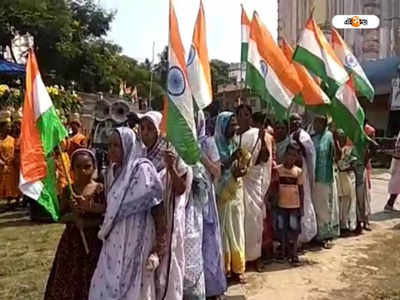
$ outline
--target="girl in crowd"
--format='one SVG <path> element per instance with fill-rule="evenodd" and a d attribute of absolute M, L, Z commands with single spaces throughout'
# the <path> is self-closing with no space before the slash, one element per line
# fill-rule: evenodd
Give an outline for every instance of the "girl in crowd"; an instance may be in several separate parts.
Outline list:
<path fill-rule="evenodd" d="M 233 140 L 238 128 L 237 120 L 234 114 L 230 112 L 222 112 L 217 117 L 215 129 L 215 139 L 219 153 L 222 167 L 221 178 L 217 185 L 217 195 L 220 221 L 221 225 L 222 244 L 224 253 L 225 269 L 228 278 L 235 274 L 235 279 L 242 283 L 246 282 L 244 273 L 246 264 L 245 255 L 244 211 L 243 194 L 243 183 L 242 178 L 244 174 L 238 166 L 238 160 L 241 154 Z"/>
<path fill-rule="evenodd" d="M 219 180 L 221 174 L 220 159 L 217 147 L 213 136 L 214 130 L 209 122 L 209 133 L 207 136 L 203 111 L 199 111 L 198 116 L 197 129 L 198 139 L 202 153 L 201 161 L 207 170 L 207 179 L 209 188 L 208 195 L 208 201 L 203 212 L 203 244 L 202 246 L 204 262 L 204 271 L 206 290 L 206 296 L 218 298 L 223 295 L 227 288 L 226 279 L 224 272 L 220 227 L 216 202 L 214 183 Z"/>
<path fill-rule="evenodd" d="M 113 133 L 109 147 L 109 158 L 113 164 L 111 170 L 113 179 L 110 187 L 107 187 L 107 208 L 103 224 L 99 233 L 103 245 L 98 263 L 91 284 L 89 296 L 89 300 L 109 299 L 128 299 L 132 300 L 155 299 L 155 289 L 154 272 L 159 263 L 158 256 L 154 248 L 155 242 L 154 221 L 150 210 L 162 201 L 162 187 L 156 170 L 151 162 L 144 158 L 141 145 L 133 131 L 126 127 L 121 127 Z"/>
<path fill-rule="evenodd" d="M 159 243 L 159 248 L 165 249 L 165 254 L 161 260 L 161 264 L 157 272 L 157 299 L 168 300 L 183 299 L 185 264 L 184 243 L 185 233 L 185 209 L 189 193 L 192 183 L 192 170 L 178 157 L 173 149 L 165 140 L 161 135 L 160 126 L 162 118 L 162 113 L 151 111 L 143 115 L 140 121 L 140 133 L 141 139 L 145 147 L 145 155 L 154 165 L 161 178 L 164 188 L 163 206 L 154 211 L 156 224 L 157 239 Z"/>
<path fill-rule="evenodd" d="M 72 156 L 72 166 L 75 176 L 75 180 L 72 188 L 74 192 L 72 196 L 68 187 L 64 189 L 63 196 L 60 197 L 60 213 L 62 217 L 61 221 L 66 223 L 66 227 L 59 243 L 47 285 L 44 300 L 87 300 L 91 279 L 96 266 L 101 248 L 101 242 L 97 236 L 105 207 L 103 189 L 102 185 L 93 181 L 93 176 L 95 169 L 95 158 L 93 153 L 85 149 L 79 149 L 74 152 Z M 86 253 L 80 233 L 79 229 L 83 229 L 89 248 L 89 253 Z"/>

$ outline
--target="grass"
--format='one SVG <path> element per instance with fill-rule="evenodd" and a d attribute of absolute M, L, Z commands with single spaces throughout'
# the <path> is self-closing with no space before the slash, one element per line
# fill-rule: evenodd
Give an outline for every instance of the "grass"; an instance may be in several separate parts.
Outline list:
<path fill-rule="evenodd" d="M 21 211 L 0 215 L 0 299 L 9 300 L 34 300 L 43 299 L 44 290 L 59 239 L 64 227 L 63 225 L 55 224 L 36 224 L 29 222 L 23 212 Z"/>

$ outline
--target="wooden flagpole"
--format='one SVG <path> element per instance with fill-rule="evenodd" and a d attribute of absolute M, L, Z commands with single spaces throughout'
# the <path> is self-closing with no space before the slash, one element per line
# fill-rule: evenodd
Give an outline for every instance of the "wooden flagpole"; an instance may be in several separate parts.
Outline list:
<path fill-rule="evenodd" d="M 74 193 L 72 186 L 72 182 L 68 171 L 63 158 L 62 155 L 63 152 L 60 145 L 58 145 L 58 149 L 60 153 L 61 157 L 61 159 L 65 175 L 66 175 L 68 185 L 71 196 L 73 197 Z M 87 254 L 89 254 L 89 249 L 85 234 L 82 228 L 79 229 L 79 230 L 81 237 L 86 253 Z M 77 214 L 75 213 L 74 213 L 75 215 Z"/>

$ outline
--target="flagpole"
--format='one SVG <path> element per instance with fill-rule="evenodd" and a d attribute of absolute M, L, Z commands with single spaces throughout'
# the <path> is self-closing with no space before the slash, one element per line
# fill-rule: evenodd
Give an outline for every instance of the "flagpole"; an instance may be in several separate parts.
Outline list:
<path fill-rule="evenodd" d="M 63 151 L 62 150 L 60 145 L 58 145 L 58 149 L 61 156 L 61 160 L 65 175 L 67 180 L 68 186 L 71 196 L 72 198 L 74 194 L 74 192 L 72 186 L 71 178 L 70 177 L 64 160 L 62 156 Z M 89 253 L 89 249 L 85 234 L 82 228 L 79 228 L 79 231 L 81 236 L 82 242 L 84 246 L 86 254 L 88 255 Z M 77 214 L 75 213 L 74 213 L 75 215 Z"/>
<path fill-rule="evenodd" d="M 153 40 L 152 54 L 152 58 L 151 67 L 150 65 L 151 70 L 149 71 L 151 71 L 150 86 L 149 96 L 148 105 L 148 109 L 151 109 L 151 104 L 152 90 L 153 76 L 153 72 L 154 56 L 155 43 Z"/>

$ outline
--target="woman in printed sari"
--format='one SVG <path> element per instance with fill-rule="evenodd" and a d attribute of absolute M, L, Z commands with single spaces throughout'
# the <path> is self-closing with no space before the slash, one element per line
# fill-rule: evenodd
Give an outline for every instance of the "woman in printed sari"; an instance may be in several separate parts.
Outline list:
<path fill-rule="evenodd" d="M 313 140 L 316 152 L 315 183 L 313 194 L 314 203 L 318 224 L 318 231 L 317 240 L 320 241 L 323 247 L 328 249 L 332 247 L 331 240 L 340 236 L 339 214 L 339 210 L 337 194 L 337 188 L 334 175 L 334 164 L 335 146 L 332 133 L 327 128 L 327 118 L 323 116 L 317 116 L 314 121 L 315 136 L 313 136 Z"/>
<path fill-rule="evenodd" d="M 206 296 L 218 298 L 225 293 L 227 287 L 226 278 L 224 272 L 220 227 L 216 202 L 214 183 L 219 180 L 221 174 L 220 159 L 217 147 L 213 135 L 206 135 L 206 129 L 203 111 L 198 112 L 197 129 L 198 139 L 202 152 L 201 161 L 207 170 L 207 179 L 209 186 L 208 197 L 208 201 L 203 211 L 203 246 L 202 244 L 204 263 L 204 272 L 206 288 Z"/>
<path fill-rule="evenodd" d="M 339 172 L 338 173 L 338 182 L 337 180 L 339 202 L 340 224 L 341 234 L 345 234 L 356 229 L 357 224 L 356 209 L 356 201 L 355 180 L 353 164 L 357 158 L 351 154 L 353 146 L 347 145 L 347 138 L 343 130 L 339 129 L 336 133 L 340 149 L 340 156 L 337 164 Z"/>
<path fill-rule="evenodd" d="M 236 118 L 234 114 L 230 112 L 222 112 L 217 117 L 215 129 L 215 139 L 219 152 L 222 168 L 221 177 L 217 185 L 217 198 L 221 228 L 222 242 L 225 264 L 225 271 L 228 277 L 235 275 L 237 280 L 241 283 L 245 283 L 245 278 L 244 274 L 246 265 L 245 254 L 244 211 L 243 192 L 243 184 L 241 171 L 238 165 L 238 159 L 241 152 L 237 150 L 237 146 L 232 139 L 238 129 Z"/>
<path fill-rule="evenodd" d="M 192 183 L 192 171 L 167 143 L 160 133 L 160 126 L 162 118 L 162 113 L 151 111 L 143 115 L 140 121 L 140 133 L 141 139 L 145 147 L 145 155 L 154 165 L 163 183 L 163 206 L 159 207 L 154 213 L 156 224 L 156 232 L 158 243 L 158 248 L 165 250 L 156 278 L 157 299 L 168 300 L 183 299 L 185 266 L 184 242 L 185 234 L 185 209 L 188 199 L 189 193 Z"/>
<path fill-rule="evenodd" d="M 120 127 L 113 133 L 109 147 L 109 157 L 113 163 L 112 170 L 114 178 L 107 194 L 107 207 L 103 224 L 99 233 L 99 238 L 103 241 L 103 245 L 97 267 L 92 280 L 89 296 L 89 300 L 108 299 L 123 299 L 138 300 L 147 299 L 151 300 L 156 299 L 154 273 L 159 264 L 158 256 L 155 250 L 155 234 L 154 221 L 150 210 L 162 201 L 162 185 L 156 170 L 153 165 L 148 159 L 142 158 L 142 148 L 133 131 L 126 127 Z"/>

